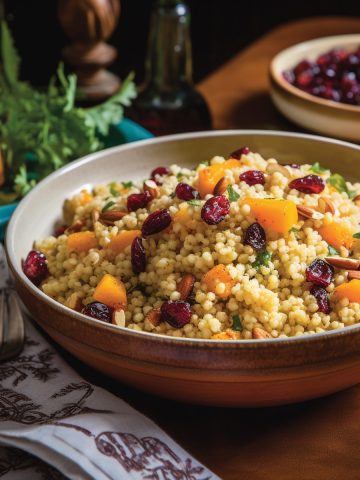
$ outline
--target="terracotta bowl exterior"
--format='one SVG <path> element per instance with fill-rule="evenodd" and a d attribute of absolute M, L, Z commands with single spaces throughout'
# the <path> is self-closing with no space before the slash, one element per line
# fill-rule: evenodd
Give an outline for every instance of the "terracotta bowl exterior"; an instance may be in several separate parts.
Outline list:
<path fill-rule="evenodd" d="M 183 339 L 173 338 L 121 328 L 88 318 L 59 304 L 44 294 L 30 283 L 21 270 L 21 261 L 32 247 L 33 240 L 42 238 L 51 233 L 54 224 L 60 218 L 63 200 L 83 187 L 116 179 L 124 181 L 134 178 L 147 178 L 149 171 L 156 166 L 175 163 L 192 166 L 217 154 L 226 156 L 230 152 L 245 145 L 267 157 L 274 157 L 285 163 L 313 163 L 317 161 L 353 180 L 360 180 L 357 166 L 360 161 L 360 147 L 342 142 L 314 136 L 275 132 L 251 131 L 220 131 L 178 135 L 139 142 L 96 153 L 71 164 L 51 175 L 37 186 L 20 204 L 12 217 L 7 231 L 6 244 L 9 263 L 19 294 L 36 321 L 57 342 L 81 360 L 104 374 L 149 392 L 185 402 L 222 406 L 246 406 L 255 407 L 285 404 L 314 398 L 340 390 L 360 382 L 360 326 L 356 325 L 336 331 L 289 339 L 224 341 Z"/>
<path fill-rule="evenodd" d="M 318 133 L 353 141 L 360 142 L 360 106 L 355 106 L 324 99 L 309 94 L 293 86 L 283 78 L 282 72 L 293 68 L 303 59 L 314 61 L 318 56 L 334 48 L 343 48 L 349 51 L 354 51 L 360 44 L 360 34 L 352 34 L 327 37 L 320 38 L 300 43 L 282 51 L 274 57 L 271 63 L 269 72 L 270 80 L 271 97 L 276 107 L 289 119 L 300 126 Z"/>

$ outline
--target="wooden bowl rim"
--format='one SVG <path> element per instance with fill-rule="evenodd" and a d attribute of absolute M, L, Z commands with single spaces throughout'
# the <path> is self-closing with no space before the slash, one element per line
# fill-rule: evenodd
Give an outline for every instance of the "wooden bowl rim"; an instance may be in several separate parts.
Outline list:
<path fill-rule="evenodd" d="M 329 338 L 333 339 L 350 335 L 354 332 L 360 331 L 360 323 L 336 330 L 295 337 L 286 337 L 266 339 L 245 339 L 226 341 L 222 340 L 173 337 L 149 332 L 139 331 L 113 325 L 88 317 L 65 306 L 48 296 L 34 285 L 25 275 L 20 267 L 18 268 L 14 253 L 11 248 L 11 239 L 17 218 L 21 213 L 21 207 L 29 202 L 38 188 L 38 184 L 20 203 L 13 215 L 8 226 L 5 239 L 5 248 L 8 264 L 11 272 L 14 276 L 30 294 L 34 296 L 39 303 L 47 305 L 49 309 L 55 309 L 64 316 L 82 323 L 92 328 L 111 331 L 116 335 L 124 335 L 135 338 L 142 338 L 152 342 L 160 342 L 165 344 L 200 348 L 239 348 L 243 349 L 270 348 L 276 344 L 280 346 L 295 345 L 303 343 L 322 343 L 324 339 Z M 232 136 L 238 134 L 300 138 L 339 145 L 360 151 L 360 146 L 353 143 L 317 135 L 269 130 L 232 130 L 208 131 L 171 135 L 134 142 L 93 153 L 73 162 L 50 174 L 47 178 L 41 181 L 39 185 L 50 183 L 58 177 L 83 166 L 90 162 L 101 160 L 102 154 L 125 150 L 148 144 L 170 142 L 175 140 L 199 138 L 210 136 Z"/>
<path fill-rule="evenodd" d="M 281 88 L 290 94 L 312 104 L 316 104 L 320 106 L 325 107 L 330 110 L 335 108 L 336 110 L 353 114 L 360 116 L 360 106 L 355 106 L 331 100 L 324 99 L 308 93 L 292 85 L 284 79 L 278 64 L 280 59 L 285 56 L 291 55 L 292 51 L 307 47 L 307 51 L 310 51 L 313 46 L 327 40 L 346 42 L 347 41 L 353 43 L 357 37 L 360 46 L 360 34 L 347 34 L 345 35 L 341 35 L 322 37 L 298 43 L 287 48 L 279 52 L 271 61 L 269 68 L 269 73 L 271 80 Z M 303 55 L 307 55 L 305 51 Z"/>

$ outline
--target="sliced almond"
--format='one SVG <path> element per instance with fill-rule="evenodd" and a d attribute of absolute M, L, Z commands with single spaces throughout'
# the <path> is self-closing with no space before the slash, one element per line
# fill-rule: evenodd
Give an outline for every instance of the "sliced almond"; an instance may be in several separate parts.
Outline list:
<path fill-rule="evenodd" d="M 143 190 L 145 194 L 147 192 L 151 199 L 157 198 L 159 195 L 159 190 L 157 185 L 154 180 L 149 179 L 144 182 Z"/>
<path fill-rule="evenodd" d="M 222 332 L 212 335 L 211 339 L 218 340 L 239 340 L 241 337 L 240 332 L 229 329 L 225 330 L 227 331 Z"/>
<path fill-rule="evenodd" d="M 226 177 L 222 177 L 217 183 L 214 188 L 213 193 L 215 196 L 218 195 L 222 195 L 227 190 L 227 186 L 228 188 L 230 182 L 229 181 Z"/>
<path fill-rule="evenodd" d="M 94 210 L 93 209 L 91 213 L 92 223 L 94 224 L 99 221 L 100 215 L 100 214 L 99 210 L 95 209 Z"/>
<path fill-rule="evenodd" d="M 82 310 L 83 306 L 82 300 L 76 292 L 75 292 L 71 294 L 66 301 L 65 305 L 73 310 L 80 312 Z"/>
<path fill-rule="evenodd" d="M 299 215 L 300 215 L 305 218 L 317 220 L 321 220 L 324 216 L 323 214 L 311 208 L 300 205 L 297 205 L 296 207 Z"/>
<path fill-rule="evenodd" d="M 120 309 L 118 310 L 114 310 L 112 316 L 112 324 L 116 325 L 120 327 L 125 327 L 125 314 L 124 310 Z"/>
<path fill-rule="evenodd" d="M 291 178 L 291 174 L 288 169 L 284 166 L 277 163 L 268 163 L 266 170 L 266 173 L 270 174 L 278 172 L 289 179 Z"/>
<path fill-rule="evenodd" d="M 179 283 L 177 289 L 180 294 L 180 300 L 186 301 L 188 298 L 191 294 L 194 286 L 195 281 L 195 277 L 191 274 L 185 274 L 184 276 Z"/>
<path fill-rule="evenodd" d="M 325 197 L 320 197 L 318 201 L 318 207 L 320 212 L 325 214 L 326 213 L 328 212 L 332 214 L 333 215 L 337 214 L 339 212 L 337 210 L 330 199 Z"/>
<path fill-rule="evenodd" d="M 350 280 L 355 279 L 360 280 L 360 271 L 352 270 L 350 271 L 348 271 L 348 279 Z"/>
<path fill-rule="evenodd" d="M 329 257 L 325 257 L 326 262 L 335 267 L 339 269 L 350 270 L 357 270 L 360 266 L 360 260 L 356 259 L 339 257 L 337 256 L 333 256 Z"/>
<path fill-rule="evenodd" d="M 146 316 L 146 320 L 148 320 L 154 327 L 158 326 L 161 322 L 161 314 L 159 309 L 153 309 L 149 311 Z"/>
<path fill-rule="evenodd" d="M 111 210 L 103 213 L 100 213 L 99 220 L 102 223 L 106 225 L 114 225 L 114 222 L 119 220 L 121 219 L 129 213 L 127 212 L 115 210 Z"/>
<path fill-rule="evenodd" d="M 268 332 L 263 329 L 259 327 L 254 327 L 252 330 L 252 335 L 254 339 L 266 339 L 271 338 L 271 336 Z"/>
<path fill-rule="evenodd" d="M 76 233 L 81 231 L 85 224 L 85 220 L 77 220 L 71 225 L 67 228 L 65 232 L 69 234 L 70 233 Z"/>
<path fill-rule="evenodd" d="M 353 198 L 353 202 L 357 203 L 360 202 L 360 194 L 358 195 L 357 195 Z"/>

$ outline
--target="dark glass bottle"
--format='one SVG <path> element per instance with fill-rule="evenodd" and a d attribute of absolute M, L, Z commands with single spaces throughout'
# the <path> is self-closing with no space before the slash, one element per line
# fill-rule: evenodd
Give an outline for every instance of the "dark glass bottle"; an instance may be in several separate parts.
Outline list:
<path fill-rule="evenodd" d="M 200 93 L 195 90 L 192 79 L 192 58 L 190 32 L 190 15 L 189 10 L 185 2 L 178 0 L 156 0 L 152 11 L 146 67 L 145 83 L 140 90 L 139 94 L 129 112 L 128 116 L 142 125 L 156 135 L 160 135 L 183 132 L 206 130 L 211 128 L 211 119 L 208 107 Z"/>

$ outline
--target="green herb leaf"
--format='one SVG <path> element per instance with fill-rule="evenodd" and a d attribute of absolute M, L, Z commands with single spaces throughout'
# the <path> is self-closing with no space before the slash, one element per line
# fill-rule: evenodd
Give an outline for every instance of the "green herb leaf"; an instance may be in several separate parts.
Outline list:
<path fill-rule="evenodd" d="M 348 198 L 353 198 L 356 194 L 356 192 L 352 191 L 349 190 L 345 181 L 344 177 L 339 174 L 334 174 L 332 175 L 331 175 L 327 181 L 327 182 L 335 188 L 340 192 L 344 192 L 350 197 Z"/>
<path fill-rule="evenodd" d="M 110 210 L 115 204 L 115 202 L 111 201 L 109 201 L 109 202 L 105 204 L 105 205 L 101 211 L 103 213 L 104 213 Z"/>
<path fill-rule="evenodd" d="M 178 180 L 181 180 L 184 176 L 184 174 L 180 172 L 176 175 L 176 176 Z"/>
<path fill-rule="evenodd" d="M 207 160 L 203 161 L 199 163 L 203 165 L 209 166 L 209 161 Z"/>
<path fill-rule="evenodd" d="M 176 194 L 177 193 L 173 192 L 168 196 L 173 199 L 174 197 L 175 199 Z"/>
<path fill-rule="evenodd" d="M 336 249 L 330 245 L 328 245 L 328 252 L 330 256 L 333 255 L 339 255 L 339 252 L 336 250 L 338 249 Z"/>
<path fill-rule="evenodd" d="M 311 166 L 310 171 L 314 172 L 315 173 L 322 173 L 327 171 L 330 169 L 322 168 L 318 161 Z"/>
<path fill-rule="evenodd" d="M 15 186 L 15 190 L 19 195 L 23 196 L 27 194 L 36 184 L 36 181 L 33 179 L 29 180 L 26 165 L 22 164 L 19 170 L 19 171 L 15 177 L 14 182 Z"/>
<path fill-rule="evenodd" d="M 233 322 L 232 329 L 236 331 L 240 331 L 240 333 L 243 329 L 243 327 L 240 316 L 237 314 L 235 315 L 233 315 L 232 318 Z"/>
<path fill-rule="evenodd" d="M 129 181 L 125 182 L 121 182 L 124 188 L 127 189 L 131 188 L 133 186 L 133 182 L 132 181 Z"/>
<path fill-rule="evenodd" d="M 234 202 L 238 200 L 240 197 L 240 196 L 230 184 L 227 188 L 227 190 L 230 202 Z"/>
<path fill-rule="evenodd" d="M 129 106 L 132 99 L 136 97 L 136 89 L 133 81 L 134 77 L 134 73 L 132 71 L 122 83 L 120 89 L 111 97 L 108 100 L 101 104 L 86 110 L 87 117 L 87 121 L 92 123 L 97 131 L 104 136 L 108 135 L 110 126 L 117 123 L 123 118 L 124 106 Z"/>
<path fill-rule="evenodd" d="M 289 231 L 289 233 L 294 233 L 296 239 L 299 239 L 299 234 L 300 230 L 295 227 L 292 227 Z"/>
<path fill-rule="evenodd" d="M 111 182 L 113 183 L 110 183 L 109 188 L 110 192 L 113 197 L 118 197 L 120 196 L 120 192 L 118 191 L 116 187 L 116 183 L 115 182 Z"/>
<path fill-rule="evenodd" d="M 9 86 L 16 87 L 18 82 L 18 77 L 20 65 L 20 59 L 16 50 L 12 36 L 10 31 L 5 21 L 1 21 L 1 26 L 0 24 L 1 32 L 0 42 L 1 52 L 1 59 L 3 66 L 3 73 Z"/>
<path fill-rule="evenodd" d="M 196 199 L 191 199 L 193 200 L 189 200 L 187 203 L 192 206 L 201 206 L 201 201 Z"/>
<path fill-rule="evenodd" d="M 266 251 L 259 252 L 257 255 L 256 259 L 253 263 L 252 266 L 257 269 L 261 267 L 262 266 L 266 266 L 268 265 L 270 260 L 271 260 L 272 254 L 269 252 L 265 250 Z"/>
<path fill-rule="evenodd" d="M 358 233 L 353 234 L 353 238 L 360 239 L 360 232 L 356 232 Z"/>
<path fill-rule="evenodd" d="M 36 183 L 56 169 L 75 159 L 105 147 L 106 136 L 112 124 L 121 120 L 124 109 L 135 95 L 135 86 L 132 73 L 123 82 L 118 92 L 104 103 L 91 108 L 79 108 L 75 106 L 77 76 L 65 74 L 63 65 L 59 65 L 56 76 L 51 79 L 48 88 L 38 91 L 18 78 L 20 60 L 15 48 L 11 33 L 3 20 L 0 26 L 0 145 L 6 160 L 6 181 L 0 190 L 2 203 L 10 202 L 16 193 L 16 199 L 26 194 Z"/>

